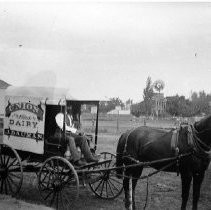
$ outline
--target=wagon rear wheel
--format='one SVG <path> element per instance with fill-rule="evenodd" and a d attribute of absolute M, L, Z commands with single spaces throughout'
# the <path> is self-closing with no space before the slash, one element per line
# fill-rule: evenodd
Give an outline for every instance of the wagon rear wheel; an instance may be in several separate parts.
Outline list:
<path fill-rule="evenodd" d="M 98 197 L 105 199 L 113 199 L 120 195 L 121 194 L 123 189 L 123 185 L 122 181 L 117 178 L 116 179 L 116 174 L 114 170 L 108 170 L 110 171 L 106 171 L 95 173 L 92 174 L 92 179 L 89 184 L 89 185 L 91 189 L 95 194 Z M 102 169 L 111 168 L 116 166 L 116 157 L 114 154 L 107 152 L 102 152 L 101 155 L 101 160 L 110 160 L 109 162 L 103 163 L 100 165 L 92 169 Z"/>
<path fill-rule="evenodd" d="M 61 157 L 51 157 L 46 160 L 42 166 L 38 175 L 38 186 L 41 196 L 47 203 L 49 205 L 56 208 L 57 209 L 70 209 L 73 207 L 74 201 L 78 198 L 79 190 L 79 183 L 78 176 L 73 166 L 65 159 Z"/>
<path fill-rule="evenodd" d="M 14 196 L 19 192 L 22 185 L 23 179 L 23 170 L 21 160 L 16 150 L 9 146 L 4 144 L 0 144 L 0 193 Z"/>

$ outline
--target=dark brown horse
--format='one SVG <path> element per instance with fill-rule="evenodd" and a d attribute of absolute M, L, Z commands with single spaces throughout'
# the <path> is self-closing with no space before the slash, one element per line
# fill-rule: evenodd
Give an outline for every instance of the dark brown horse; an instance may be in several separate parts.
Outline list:
<path fill-rule="evenodd" d="M 173 130 L 169 131 L 168 132 L 162 129 L 146 127 L 146 126 L 141 127 L 125 132 L 127 133 L 122 134 L 119 140 L 117 148 L 117 167 L 121 167 L 123 164 L 126 165 L 133 163 L 133 159 L 139 160 L 140 162 L 153 161 L 169 158 L 177 157 L 178 161 L 164 170 L 170 172 L 179 172 L 181 176 L 182 186 L 182 203 L 181 208 L 182 210 L 186 209 L 191 181 L 193 180 L 193 198 L 192 209 L 197 210 L 197 206 L 200 195 L 200 188 L 204 177 L 205 171 L 208 167 L 210 161 L 211 139 L 211 116 L 209 116 L 196 123 L 193 125 L 189 125 L 181 126 L 177 133 Z M 135 189 L 137 182 L 137 180 L 141 175 L 144 166 L 138 166 L 125 169 L 123 183 L 125 194 L 125 206 L 127 210 L 130 204 L 129 197 L 129 177 L 132 177 L 132 199 L 133 197 L 132 205 L 135 210 Z M 159 169 L 172 162 L 170 161 L 167 162 L 157 163 L 150 166 L 154 168 Z M 121 168 L 117 170 L 117 175 L 119 179 L 123 171 Z"/>

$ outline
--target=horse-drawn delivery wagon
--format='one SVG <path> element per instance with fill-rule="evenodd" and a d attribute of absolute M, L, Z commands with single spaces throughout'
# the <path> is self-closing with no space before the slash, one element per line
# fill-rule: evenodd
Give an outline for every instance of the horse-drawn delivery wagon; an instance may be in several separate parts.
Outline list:
<path fill-rule="evenodd" d="M 94 135 L 87 135 L 87 140 L 91 150 L 94 154 L 97 148 L 98 132 L 98 120 L 99 100 L 78 100 L 69 95 L 67 90 L 63 89 L 30 87 L 26 88 L 22 87 L 17 88 L 13 87 L 9 87 L 6 91 L 5 96 L 5 112 L 3 134 L 3 141 L 0 145 L 0 193 L 8 194 L 13 196 L 17 195 L 21 187 L 23 180 L 23 172 L 34 172 L 37 174 L 38 186 L 41 196 L 47 203 L 58 208 L 71 208 L 71 202 L 78 197 L 79 189 L 79 183 L 88 183 L 92 191 L 99 197 L 107 199 L 111 199 L 116 197 L 122 192 L 122 184 L 110 170 L 98 170 L 113 167 L 115 163 L 115 155 L 105 152 L 101 153 L 101 160 L 97 163 L 90 163 L 84 166 L 79 167 L 74 166 L 65 156 L 68 146 L 66 139 L 65 127 L 59 138 L 54 136 L 56 128 L 55 115 L 60 112 L 65 113 L 66 109 L 71 106 L 77 116 L 78 123 L 80 126 L 81 107 L 86 104 L 96 106 L 96 124 Z"/>

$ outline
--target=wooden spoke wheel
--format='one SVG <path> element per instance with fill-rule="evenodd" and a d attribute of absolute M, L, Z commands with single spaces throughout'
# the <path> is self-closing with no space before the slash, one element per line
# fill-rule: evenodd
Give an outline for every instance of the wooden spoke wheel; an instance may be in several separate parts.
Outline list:
<path fill-rule="evenodd" d="M 120 180 L 116 177 L 116 173 L 115 170 L 109 170 L 107 171 L 99 172 L 91 174 L 92 178 L 90 182 L 89 181 L 89 185 L 91 189 L 95 194 L 98 197 L 105 199 L 113 199 L 120 195 L 122 193 L 123 189 L 123 185 L 122 180 Z M 116 156 L 113 154 L 108 152 L 105 152 L 101 153 L 101 160 L 110 160 L 110 161 L 97 166 L 94 168 L 92 169 L 102 169 L 111 168 L 116 166 Z"/>
<path fill-rule="evenodd" d="M 0 144 L 0 193 L 2 194 L 6 194 L 14 196 L 19 192 L 22 185 L 23 179 L 23 170 L 21 160 L 16 150 L 9 146 L 4 144 Z"/>
<path fill-rule="evenodd" d="M 38 186 L 41 197 L 46 201 L 48 205 L 53 207 L 57 209 L 70 209 L 74 206 L 74 201 L 78 198 L 79 190 L 79 183 L 78 176 L 73 166 L 65 159 L 61 157 L 51 157 L 46 160 L 42 166 L 38 175 Z"/>

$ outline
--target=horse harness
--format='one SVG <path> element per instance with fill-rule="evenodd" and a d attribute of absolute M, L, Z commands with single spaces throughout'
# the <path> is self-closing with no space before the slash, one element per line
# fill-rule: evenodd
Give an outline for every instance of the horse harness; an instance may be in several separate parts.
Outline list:
<path fill-rule="evenodd" d="M 171 144 L 171 148 L 175 153 L 175 157 L 177 157 L 177 163 L 176 161 L 177 171 L 177 175 L 179 175 L 179 165 L 180 159 L 179 140 L 179 133 L 181 129 L 187 127 L 188 134 L 187 135 L 187 139 L 188 145 L 191 148 L 192 152 L 191 154 L 194 155 L 199 158 L 206 159 L 206 160 L 209 159 L 211 147 L 210 147 L 200 140 L 200 139 L 197 135 L 198 131 L 195 129 L 193 125 L 189 124 L 183 124 L 178 128 L 177 128 L 172 131 Z M 131 133 L 137 129 L 135 127 L 127 132 L 127 134 L 124 147 L 123 156 L 125 158 L 129 158 L 130 160 L 134 160 L 134 162 L 138 162 L 135 159 L 129 156 L 128 157 L 127 151 L 128 139 Z"/>
<path fill-rule="evenodd" d="M 190 147 L 192 151 L 191 154 L 196 157 L 204 160 L 209 161 L 209 160 L 211 153 L 210 154 L 211 147 L 207 145 L 203 142 L 201 140 L 197 135 L 199 132 L 195 129 L 193 125 L 189 124 L 184 124 L 186 125 L 180 125 L 180 127 L 174 130 L 172 135 L 171 142 L 171 148 L 174 152 L 175 150 L 175 155 L 177 158 L 177 175 L 179 175 L 179 152 L 180 154 L 179 147 L 179 133 L 182 128 L 186 127 L 187 129 L 187 142 Z"/>
<path fill-rule="evenodd" d="M 182 128 L 187 127 L 188 135 L 187 133 L 187 137 L 188 147 L 189 145 L 195 155 L 202 158 L 208 158 L 210 154 L 211 147 L 210 147 L 203 142 L 201 140 L 197 135 L 198 133 L 194 127 L 193 125 L 189 124 L 185 125 L 180 125 L 180 127 L 174 130 L 172 135 L 171 142 L 171 149 L 175 151 L 175 155 L 178 155 L 179 153 L 179 133 L 181 129 Z"/>
<path fill-rule="evenodd" d="M 127 132 L 127 134 L 126 139 L 123 152 L 123 156 L 125 156 L 126 158 L 127 150 L 128 138 L 131 133 L 137 129 L 135 128 L 132 129 Z"/>

